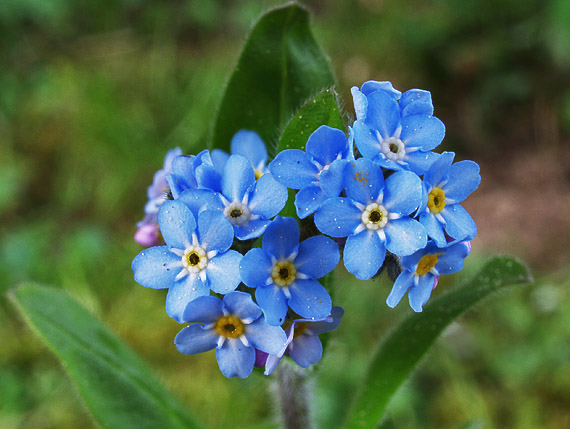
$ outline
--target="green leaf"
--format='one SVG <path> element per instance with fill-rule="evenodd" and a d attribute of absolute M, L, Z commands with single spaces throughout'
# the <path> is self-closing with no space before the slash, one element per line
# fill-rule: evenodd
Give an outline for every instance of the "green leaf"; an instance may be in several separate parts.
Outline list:
<path fill-rule="evenodd" d="M 435 299 L 426 305 L 422 313 L 415 313 L 406 318 L 382 343 L 373 356 L 366 376 L 348 417 L 346 428 L 375 428 L 381 419 L 392 396 L 407 378 L 430 347 L 445 328 L 466 310 L 490 294 L 510 285 L 531 282 L 531 277 L 526 267 L 519 261 L 505 257 L 496 257 L 487 263 L 475 277 L 457 289 Z"/>
<path fill-rule="evenodd" d="M 72 379 L 90 411 L 101 426 L 108 428 L 124 428 L 128 427 L 147 428 L 162 428 L 197 427 L 194 420 L 136 355 L 97 319 L 65 293 L 59 290 L 32 284 L 25 284 L 10 293 L 10 297 L 29 324 L 60 360 Z"/>
<path fill-rule="evenodd" d="M 285 127 L 278 142 L 277 152 L 287 149 L 299 149 L 304 151 L 309 136 L 318 128 L 322 125 L 327 125 L 331 127 L 338 128 L 346 132 L 346 128 L 339 111 L 336 93 L 332 90 L 328 89 L 321 92 L 304 104 L 290 120 Z M 296 213 L 294 202 L 295 191 L 290 189 L 287 204 L 279 215 L 286 216 L 296 217 Z"/>
<path fill-rule="evenodd" d="M 272 10 L 262 16 L 256 24 L 249 36 L 224 94 L 213 129 L 213 147 L 229 151 L 231 138 L 239 129 L 248 129 L 256 131 L 266 143 L 274 141 L 278 132 L 294 112 L 309 98 L 323 89 L 334 86 L 335 82 L 328 60 L 317 44 L 310 30 L 308 12 L 295 2 L 286 6 Z"/>

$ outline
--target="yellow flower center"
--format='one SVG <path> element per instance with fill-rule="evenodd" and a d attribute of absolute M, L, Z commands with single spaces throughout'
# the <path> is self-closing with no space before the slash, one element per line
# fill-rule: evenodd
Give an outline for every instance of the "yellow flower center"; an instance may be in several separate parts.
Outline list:
<path fill-rule="evenodd" d="M 230 315 L 228 316 L 224 316 L 218 319 L 216 323 L 216 331 L 222 336 L 229 338 L 236 338 L 240 336 L 244 333 L 245 327 L 241 319 L 235 316 Z"/>
<path fill-rule="evenodd" d="M 278 286 L 283 287 L 288 286 L 293 283 L 296 278 L 296 269 L 293 263 L 287 260 L 282 260 L 277 262 L 273 265 L 271 273 L 271 277 L 274 283 Z"/>
<path fill-rule="evenodd" d="M 427 205 L 429 209 L 432 213 L 437 213 L 441 212 L 444 208 L 446 204 L 445 199 L 445 195 L 444 191 L 440 188 L 434 188 L 429 192 L 428 197 L 428 201 Z"/>
<path fill-rule="evenodd" d="M 388 216 L 388 212 L 386 208 L 382 205 L 375 203 L 371 203 L 366 207 L 361 216 L 361 220 L 365 227 L 371 230 L 377 230 L 385 227 L 389 220 Z"/>
<path fill-rule="evenodd" d="M 191 246 L 185 250 L 184 254 L 182 257 L 182 262 L 183 266 L 187 269 L 189 273 L 198 273 L 207 267 L 208 263 L 208 258 L 205 249 L 199 246 Z"/>
<path fill-rule="evenodd" d="M 434 268 L 438 261 L 438 257 L 437 254 L 425 254 L 420 260 L 416 269 L 416 274 L 419 275 L 424 275 L 429 272 L 432 268 Z"/>
<path fill-rule="evenodd" d="M 256 181 L 264 175 L 263 171 L 256 169 L 254 169 L 255 181 Z"/>

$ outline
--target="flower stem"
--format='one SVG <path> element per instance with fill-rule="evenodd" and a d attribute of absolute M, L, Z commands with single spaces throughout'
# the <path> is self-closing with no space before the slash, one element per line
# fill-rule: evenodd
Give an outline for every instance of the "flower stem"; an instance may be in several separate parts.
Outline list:
<path fill-rule="evenodd" d="M 275 392 L 279 407 L 284 429 L 309 429 L 313 427 L 311 420 L 309 405 L 310 401 L 309 394 L 309 387 L 307 381 L 306 372 L 301 369 L 295 367 L 284 360 L 278 367 L 275 372 L 277 379 Z"/>

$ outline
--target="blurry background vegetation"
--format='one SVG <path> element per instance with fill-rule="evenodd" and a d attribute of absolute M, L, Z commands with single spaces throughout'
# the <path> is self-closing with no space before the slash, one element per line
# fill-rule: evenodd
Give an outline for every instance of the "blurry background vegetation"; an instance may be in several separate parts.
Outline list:
<path fill-rule="evenodd" d="M 203 148 L 226 79 L 252 22 L 265 8 L 282 2 L 253 0 L 1 0 L 0 9 L 0 291 L 5 291 L 26 279 L 61 286 L 99 316 L 158 372 L 163 379 L 209 427 L 273 427 L 273 404 L 266 394 L 266 378 L 256 373 L 246 381 L 226 379 L 219 373 L 213 353 L 191 357 L 179 354 L 171 343 L 180 326 L 164 313 L 164 293 L 140 287 L 133 281 L 130 262 L 140 249 L 132 240 L 135 222 L 141 218 L 148 187 L 167 150 L 178 145 L 190 154 Z M 489 300 L 451 327 L 393 401 L 385 427 L 570 427 L 570 216 L 570 3 L 566 0 L 392 0 L 307 1 L 314 14 L 314 34 L 330 57 L 348 110 L 352 110 L 349 88 L 369 79 L 390 80 L 401 90 L 417 87 L 431 90 L 437 114 L 447 126 L 447 137 L 441 148 L 481 163 L 483 185 L 465 204 L 481 229 L 464 272 L 439 284 L 436 295 L 478 268 L 488 255 L 503 251 L 517 254 L 527 260 L 537 276 L 537 285 Z M 56 359 L 28 330 L 2 294 L 0 298 L 0 428 L 93 428 L 93 423 Z M 317 417 L 324 427 L 336 427 L 377 338 L 411 311 L 405 301 L 394 311 L 383 304 L 391 286 L 386 281 L 358 282 L 342 275 L 334 300 L 347 310 L 342 324 L 329 343 L 316 386 Z"/>

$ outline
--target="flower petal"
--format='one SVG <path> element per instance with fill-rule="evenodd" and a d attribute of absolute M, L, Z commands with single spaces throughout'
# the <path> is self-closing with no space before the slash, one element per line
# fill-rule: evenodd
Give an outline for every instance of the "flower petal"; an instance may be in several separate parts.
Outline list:
<path fill-rule="evenodd" d="M 322 204 L 315 214 L 314 220 L 317 227 L 322 233 L 335 237 L 345 237 L 352 234 L 357 227 L 361 224 L 361 210 L 356 207 L 351 199 L 338 197 L 336 198 L 330 198 Z"/>
<path fill-rule="evenodd" d="M 207 277 L 211 290 L 216 293 L 222 294 L 226 294 L 236 289 L 241 281 L 239 273 L 239 266 L 240 262 L 243 257 L 239 252 L 232 250 L 228 250 L 227 252 L 217 255 L 208 261 L 206 272 Z"/>
<path fill-rule="evenodd" d="M 294 262 L 297 271 L 307 275 L 312 278 L 317 279 L 331 272 L 337 265 L 340 259 L 340 254 L 338 248 L 338 244 L 331 239 L 322 235 L 318 235 L 309 238 L 300 243 L 297 256 Z"/>
<path fill-rule="evenodd" d="M 238 155 L 231 155 L 224 168 L 224 172 L 222 178 L 222 194 L 231 202 L 237 201 L 241 202 L 246 192 L 251 189 L 255 183 L 255 177 L 253 169 L 248 160 L 242 156 Z"/>
<path fill-rule="evenodd" d="M 410 171 L 398 171 L 387 178 L 385 183 L 383 204 L 390 213 L 397 213 L 403 215 L 408 215 L 415 211 L 421 203 L 422 199 L 422 184 L 420 178 L 414 173 Z"/>
<path fill-rule="evenodd" d="M 213 190 L 218 193 L 221 189 L 221 174 L 216 169 L 211 159 L 210 153 L 208 150 L 204 150 L 198 154 L 194 162 L 194 173 L 199 187 Z"/>
<path fill-rule="evenodd" d="M 194 324 L 186 327 L 177 334 L 174 341 L 179 352 L 189 355 L 205 352 L 213 349 L 216 347 L 219 335 L 214 329 L 204 329 L 204 327 L 198 324 Z"/>
<path fill-rule="evenodd" d="M 298 335 L 289 346 L 288 351 L 290 357 L 300 366 L 304 368 L 308 367 L 309 365 L 317 363 L 321 359 L 323 350 L 322 344 L 318 337 L 319 336 L 303 335 Z"/>
<path fill-rule="evenodd" d="M 201 281 L 200 277 L 188 275 L 182 279 L 174 283 L 169 290 L 166 299 L 166 311 L 168 315 L 179 323 L 184 323 L 184 312 L 189 303 L 201 296 L 208 296 L 211 288 Z"/>
<path fill-rule="evenodd" d="M 276 215 L 282 210 L 286 203 L 288 198 L 288 192 L 286 187 L 282 184 L 276 181 L 271 174 L 264 174 L 256 183 L 249 202 L 249 207 L 252 213 L 260 216 L 265 219 L 269 219 Z"/>
<path fill-rule="evenodd" d="M 374 130 L 370 128 L 370 126 L 365 123 L 357 120 L 353 125 L 354 141 L 359 151 L 365 158 L 374 159 L 380 155 L 381 151 L 381 145 Z"/>
<path fill-rule="evenodd" d="M 460 204 L 455 204 L 450 206 L 446 206 L 440 213 L 446 222 L 445 230 L 448 235 L 457 240 L 471 240 L 477 235 L 477 227 L 471 216 L 469 214 Z"/>
<path fill-rule="evenodd" d="M 327 200 L 327 196 L 318 185 L 310 185 L 297 192 L 294 203 L 298 217 L 303 219 L 312 214 Z"/>
<path fill-rule="evenodd" d="M 403 270 L 397 278 L 386 301 L 386 303 L 389 307 L 393 308 L 397 305 L 408 290 L 413 284 L 415 273 L 409 270 Z"/>
<path fill-rule="evenodd" d="M 358 279 L 365 280 L 369 279 L 376 274 L 384 262 L 386 251 L 385 243 L 379 237 L 377 233 L 369 230 L 364 230 L 358 234 L 349 236 L 346 243 L 343 254 L 344 264 L 348 271 L 357 277 Z"/>
<path fill-rule="evenodd" d="M 463 243 L 461 242 L 445 248 L 443 253 L 438 256 L 438 260 L 435 267 L 441 275 L 452 274 L 461 270 L 464 265 L 464 259 L 469 255 L 469 248 Z"/>
<path fill-rule="evenodd" d="M 192 212 L 196 219 L 203 210 L 223 210 L 223 204 L 218 193 L 208 189 L 187 189 L 178 198 L 178 200 L 184 203 Z"/>
<path fill-rule="evenodd" d="M 394 88 L 391 82 L 387 81 L 375 81 L 371 80 L 366 82 L 362 85 L 361 90 L 363 94 L 368 95 L 375 91 L 382 91 L 386 93 L 395 100 L 399 100 L 402 93 Z"/>
<path fill-rule="evenodd" d="M 268 157 L 266 147 L 263 141 L 256 132 L 247 130 L 239 130 L 233 137 L 231 141 L 231 153 L 243 156 L 248 160 L 253 168 L 255 168 L 262 163 L 266 162 Z"/>
<path fill-rule="evenodd" d="M 278 354 L 284 346 L 287 340 L 287 337 L 283 329 L 279 326 L 273 326 L 268 324 L 262 316 L 259 319 L 246 326 L 245 333 L 247 339 L 254 348 L 270 354 Z"/>
<path fill-rule="evenodd" d="M 413 285 L 408 291 L 408 296 L 410 305 L 415 312 L 422 312 L 422 308 L 428 301 L 430 296 L 433 289 L 434 279 L 434 275 L 429 273 L 425 274 L 426 275 L 419 276 L 419 281 L 417 285 Z"/>
<path fill-rule="evenodd" d="M 158 214 L 158 221 L 161 233 L 167 245 L 172 248 L 185 249 L 192 243 L 192 235 L 196 229 L 196 220 L 190 209 L 183 203 L 174 199 L 173 201 L 166 201 L 161 207 Z"/>
<path fill-rule="evenodd" d="M 397 101 L 387 93 L 383 91 L 376 91 L 371 93 L 367 96 L 368 102 L 368 108 L 365 122 L 372 128 L 378 130 L 383 138 L 392 137 L 400 124 L 400 109 Z"/>
<path fill-rule="evenodd" d="M 174 282 L 176 277 L 183 268 L 180 257 L 170 252 L 167 246 L 158 246 L 146 249 L 140 252 L 134 259 L 132 263 L 132 269 L 134 272 L 134 278 L 136 282 L 146 287 L 157 289 L 169 288 Z"/>
<path fill-rule="evenodd" d="M 253 302 L 251 295 L 247 293 L 238 291 L 233 291 L 224 296 L 223 303 L 226 310 L 231 314 L 236 316 L 245 321 L 253 321 L 259 318 L 262 312 L 259 306 Z"/>
<path fill-rule="evenodd" d="M 441 143 L 445 135 L 445 125 L 437 118 L 432 116 L 416 115 L 411 115 L 402 119 L 402 129 L 400 138 L 405 144 L 406 148 L 417 147 L 424 151 L 432 150 Z"/>
<path fill-rule="evenodd" d="M 316 319 L 325 317 L 330 314 L 332 307 L 332 303 L 331 298 L 327 290 L 317 281 L 313 279 L 296 279 L 294 283 L 288 287 L 292 297 L 289 299 L 289 305 L 291 309 L 301 316 L 307 318 L 314 318 Z"/>
<path fill-rule="evenodd" d="M 222 173 L 223 175 L 223 169 L 230 155 L 224 151 L 223 151 L 219 149 L 213 149 L 211 152 L 210 157 L 215 170 L 221 175 Z"/>
<path fill-rule="evenodd" d="M 366 96 L 361 92 L 357 86 L 353 86 L 351 89 L 351 93 L 353 98 L 353 102 L 354 108 L 356 114 L 356 118 L 359 122 L 365 120 L 367 111 L 368 103 Z"/>
<path fill-rule="evenodd" d="M 209 324 L 216 322 L 219 318 L 223 316 L 223 304 L 221 299 L 211 296 L 201 296 L 190 302 L 186 307 L 183 314 L 183 322 L 186 323 L 196 323 L 194 322 Z"/>
<path fill-rule="evenodd" d="M 249 287 L 255 288 L 266 285 L 267 281 L 271 276 L 272 263 L 269 256 L 266 251 L 260 248 L 254 248 L 249 251 L 246 254 L 241 260 L 239 268 L 240 276 L 243 282 Z"/>
<path fill-rule="evenodd" d="M 419 150 L 405 155 L 404 159 L 407 163 L 407 168 L 412 171 L 419 175 L 422 175 L 426 173 L 434 162 L 440 157 L 440 154 L 428 151 L 426 152 Z"/>
<path fill-rule="evenodd" d="M 252 372 L 255 361 L 255 349 L 252 347 L 247 347 L 237 338 L 229 339 L 228 337 L 221 348 L 216 349 L 216 356 L 219 367 L 224 376 L 231 378 L 235 377 L 244 378 L 248 377 Z"/>
<path fill-rule="evenodd" d="M 241 225 L 234 225 L 234 231 L 235 237 L 239 240 L 248 240 L 254 238 L 260 237 L 264 232 L 267 227 L 271 222 L 270 220 L 262 219 L 258 219 L 254 220 L 250 220 L 248 223 Z"/>
<path fill-rule="evenodd" d="M 398 256 L 405 256 L 410 255 L 420 249 L 424 248 L 427 243 L 427 234 L 424 227 L 417 221 L 408 217 L 404 217 L 399 219 L 389 221 L 385 228 L 386 238 L 386 248 L 392 253 Z"/>
<path fill-rule="evenodd" d="M 257 302 L 261 308 L 265 317 L 267 323 L 273 326 L 280 326 L 283 322 L 287 313 L 288 307 L 288 300 L 280 287 L 273 285 L 258 287 L 255 293 L 255 297 Z"/>
<path fill-rule="evenodd" d="M 339 326 L 341 319 L 344 314 L 344 310 L 338 306 L 333 306 L 330 315 L 325 320 L 317 322 L 310 323 L 307 328 L 311 333 L 313 335 L 319 335 L 323 333 L 331 331 L 335 329 Z"/>
<path fill-rule="evenodd" d="M 267 228 L 263 237 L 262 242 L 263 249 L 271 256 L 276 258 L 277 260 L 289 257 L 292 253 L 296 251 L 299 243 L 299 236 L 300 234 L 298 225 L 294 218 L 287 217 L 283 218 L 278 216 Z"/>
<path fill-rule="evenodd" d="M 472 161 L 461 161 L 452 165 L 449 170 L 448 181 L 443 187 L 446 197 L 454 200 L 454 202 L 459 203 L 465 200 L 473 191 L 477 189 L 481 181 L 480 170 L 479 165 Z"/>
<path fill-rule="evenodd" d="M 185 156 L 181 155 L 176 157 L 172 160 L 170 174 L 166 174 L 166 178 L 171 192 L 174 198 L 176 198 L 186 189 L 198 187 L 194 172 L 194 162 L 196 158 L 195 156 Z"/>
<path fill-rule="evenodd" d="M 313 182 L 318 180 L 319 169 L 312 163 L 310 155 L 298 149 L 286 149 L 279 153 L 269 165 L 269 169 L 276 180 L 291 189 L 301 189 L 309 185 Z"/>
<path fill-rule="evenodd" d="M 203 247 L 208 251 L 213 251 L 224 252 L 232 246 L 234 235 L 234 231 L 232 226 L 221 211 L 217 210 L 205 210 L 199 214 L 198 221 L 198 236 L 200 244 Z"/>
<path fill-rule="evenodd" d="M 420 215 L 419 221 L 424 227 L 429 237 L 434 240 L 438 247 L 446 247 L 447 243 L 443 229 L 444 226 L 439 222 L 434 214 L 425 212 Z"/>
<path fill-rule="evenodd" d="M 347 152 L 348 148 L 348 144 L 346 135 L 342 130 L 330 127 L 326 125 L 322 125 L 310 135 L 306 144 L 306 152 L 312 156 L 318 162 L 323 166 L 330 164 L 340 156 Z"/>
<path fill-rule="evenodd" d="M 445 180 L 446 180 L 448 175 L 449 169 L 453 161 L 455 154 L 454 152 L 443 152 L 439 158 L 431 165 L 429 169 L 426 173 L 424 177 L 424 182 L 428 189 L 438 186 Z"/>
<path fill-rule="evenodd" d="M 345 170 L 350 161 L 343 159 L 339 159 L 332 162 L 327 170 L 321 171 L 319 180 L 320 186 L 324 193 L 331 197 L 335 197 L 339 195 L 343 189 L 344 184 Z"/>
<path fill-rule="evenodd" d="M 379 165 L 366 158 L 361 158 L 347 165 L 345 172 L 345 187 L 347 197 L 352 199 L 362 204 L 367 205 L 376 201 L 380 193 L 384 187 L 384 179 L 382 171 Z"/>
<path fill-rule="evenodd" d="M 402 117 L 413 115 L 422 115 L 429 116 L 433 115 L 434 109 L 430 92 L 419 89 L 412 89 L 403 93 L 399 103 Z"/>

